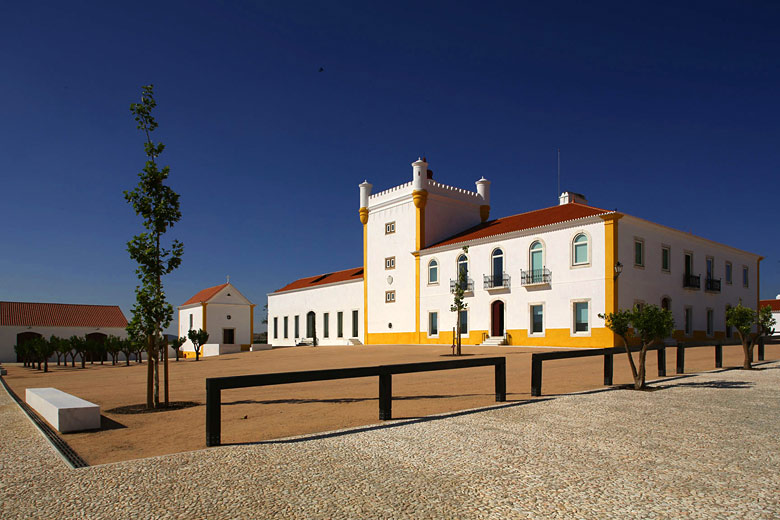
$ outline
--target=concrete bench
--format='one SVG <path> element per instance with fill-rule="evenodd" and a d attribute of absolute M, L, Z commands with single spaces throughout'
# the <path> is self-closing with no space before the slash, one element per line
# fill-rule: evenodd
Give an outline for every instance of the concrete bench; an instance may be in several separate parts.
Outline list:
<path fill-rule="evenodd" d="M 25 397 L 26 403 L 37 412 L 58 431 L 63 433 L 95 429 L 99 429 L 101 425 L 100 406 L 53 388 L 27 388 Z"/>

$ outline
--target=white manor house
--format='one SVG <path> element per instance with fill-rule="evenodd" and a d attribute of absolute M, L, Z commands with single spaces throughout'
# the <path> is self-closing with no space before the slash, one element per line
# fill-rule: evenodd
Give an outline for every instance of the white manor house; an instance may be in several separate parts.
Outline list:
<path fill-rule="evenodd" d="M 466 274 L 466 308 L 461 317 L 462 344 L 500 344 L 538 346 L 609 347 L 621 344 L 597 315 L 647 303 L 671 309 L 676 323 L 675 338 L 700 340 L 732 336 L 725 324 L 726 309 L 738 303 L 757 308 L 760 256 L 629 215 L 590 206 L 582 195 L 564 191 L 558 205 L 490 221 L 490 180 L 478 179 L 475 192 L 442 184 L 434 180 L 425 158 L 414 161 L 412 181 L 372 195 L 370 182 L 360 183 L 360 220 L 363 225 L 363 264 L 359 267 L 297 280 L 268 295 L 268 342 L 275 346 L 303 344 L 452 344 L 457 316 L 450 309 L 460 270 Z"/>

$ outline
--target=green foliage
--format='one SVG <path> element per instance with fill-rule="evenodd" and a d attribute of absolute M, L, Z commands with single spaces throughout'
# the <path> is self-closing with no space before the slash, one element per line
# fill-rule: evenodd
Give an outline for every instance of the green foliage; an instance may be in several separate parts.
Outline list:
<path fill-rule="evenodd" d="M 633 316 L 633 310 L 623 310 L 615 313 L 601 314 L 597 315 L 601 318 L 605 320 L 605 326 L 620 337 L 627 343 L 627 336 L 631 327 L 631 323 Z"/>
<path fill-rule="evenodd" d="M 75 363 L 75 355 L 79 355 L 81 360 L 81 369 L 85 368 L 85 358 L 88 347 L 87 340 L 83 337 L 73 335 L 69 339 L 71 349 L 74 353 L 73 358 Z"/>
<path fill-rule="evenodd" d="M 740 302 L 737 306 L 727 309 L 726 318 L 727 325 L 734 327 L 740 337 L 742 343 L 744 356 L 743 365 L 744 369 L 752 369 L 753 349 L 756 343 L 764 336 L 773 334 L 776 321 L 772 315 L 771 306 L 766 306 L 756 311 L 748 307 L 744 307 Z M 756 331 L 752 332 L 755 324 Z"/>
<path fill-rule="evenodd" d="M 152 114 L 156 105 L 152 85 L 144 86 L 140 103 L 132 103 L 130 109 L 139 128 L 145 135 L 144 151 L 148 158 L 143 169 L 139 174 L 139 181 L 134 190 L 124 192 L 125 198 L 132 206 L 136 214 L 141 216 L 145 231 L 133 237 L 126 245 L 131 258 L 137 263 L 136 274 L 141 283 L 136 287 L 136 302 L 132 309 L 134 335 L 146 338 L 149 360 L 155 367 L 149 374 L 147 388 L 147 407 L 157 407 L 159 403 L 159 380 L 157 364 L 163 329 L 169 326 L 173 318 L 173 308 L 165 299 L 161 278 L 180 266 L 184 245 L 176 239 L 166 248 L 161 242 L 162 236 L 180 220 L 179 197 L 165 182 L 171 172 L 169 167 L 158 168 L 156 160 L 164 151 L 165 145 L 151 141 L 151 133 L 159 126 Z"/>
<path fill-rule="evenodd" d="M 186 342 L 186 338 L 184 337 L 177 337 L 177 338 L 171 341 L 170 344 L 171 348 L 173 348 L 175 352 L 177 362 L 179 359 L 179 352 L 182 345 Z"/>
<path fill-rule="evenodd" d="M 198 361 L 201 347 L 208 342 L 209 337 L 209 333 L 201 329 L 196 330 L 188 330 L 188 337 L 193 344 L 195 350 L 196 356 L 196 361 Z"/>
<path fill-rule="evenodd" d="M 726 319 L 727 325 L 735 328 L 742 338 L 746 337 L 751 333 L 755 320 L 756 314 L 754 310 L 748 307 L 744 307 L 740 302 L 736 306 L 728 308 L 726 314 Z"/>

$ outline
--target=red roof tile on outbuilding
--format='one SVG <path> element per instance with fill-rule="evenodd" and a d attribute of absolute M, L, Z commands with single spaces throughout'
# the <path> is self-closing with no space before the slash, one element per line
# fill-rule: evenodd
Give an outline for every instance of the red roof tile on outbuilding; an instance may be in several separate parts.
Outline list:
<path fill-rule="evenodd" d="M 558 223 L 593 216 L 612 213 L 613 212 L 579 203 L 569 203 L 485 222 L 437 243 L 426 247 L 425 249 L 455 244 L 477 239 Z"/>
<path fill-rule="evenodd" d="M 188 304 L 207 302 L 219 292 L 223 289 L 229 285 L 226 283 L 216 286 L 215 286 L 201 290 L 183 304 L 181 305 L 190 305 Z"/>
<path fill-rule="evenodd" d="M 759 305 L 760 309 L 768 305 L 771 307 L 772 311 L 776 312 L 780 312 L 780 300 L 778 299 L 772 299 L 768 300 L 760 300 Z"/>
<path fill-rule="evenodd" d="M 295 281 L 273 292 L 277 293 L 297 289 L 308 288 L 327 284 L 362 279 L 363 277 L 363 267 L 358 267 L 350 269 L 304 278 Z"/>
<path fill-rule="evenodd" d="M 64 327 L 101 327 L 124 328 L 128 325 L 126 320 L 119 306 L 49 303 L 11 302 L 0 302 L 0 326 L 41 326 Z"/>

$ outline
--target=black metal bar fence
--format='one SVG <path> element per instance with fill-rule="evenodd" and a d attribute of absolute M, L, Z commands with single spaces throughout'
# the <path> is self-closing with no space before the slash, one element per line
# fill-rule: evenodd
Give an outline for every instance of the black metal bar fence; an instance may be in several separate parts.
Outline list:
<path fill-rule="evenodd" d="M 388 420 L 392 418 L 392 375 L 487 366 L 494 366 L 495 390 L 496 402 L 506 402 L 506 357 L 490 357 L 486 358 L 462 359 L 442 361 L 346 368 L 222 377 L 206 379 L 206 445 L 210 447 L 221 445 L 221 390 L 317 381 L 369 377 L 379 377 L 379 420 Z"/>

